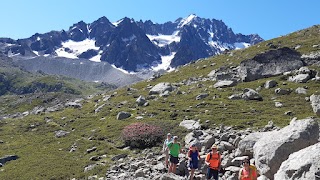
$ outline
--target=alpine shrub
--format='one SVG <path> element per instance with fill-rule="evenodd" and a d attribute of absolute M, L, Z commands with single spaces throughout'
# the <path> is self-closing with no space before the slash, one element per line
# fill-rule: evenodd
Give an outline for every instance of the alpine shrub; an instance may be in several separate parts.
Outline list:
<path fill-rule="evenodd" d="M 161 128 L 157 126 L 151 125 L 146 123 L 142 123 L 138 122 L 139 123 L 134 123 L 127 126 L 123 129 L 122 134 L 123 139 L 126 145 L 135 148 L 143 148 L 150 147 L 154 146 L 157 142 L 161 141 L 163 134 L 163 132 Z"/>

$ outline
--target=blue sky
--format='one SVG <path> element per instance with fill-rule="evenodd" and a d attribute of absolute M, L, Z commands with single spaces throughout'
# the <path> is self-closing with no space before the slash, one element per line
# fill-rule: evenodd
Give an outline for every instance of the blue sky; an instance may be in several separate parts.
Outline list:
<path fill-rule="evenodd" d="M 195 14 L 199 17 L 222 20 L 237 33 L 249 34 L 256 33 L 265 39 L 270 39 L 296 31 L 316 24 L 320 24 L 320 0 L 231 0 L 154 0 L 2 0 L 0 14 L 1 20 L 0 37 L 10 37 L 14 39 L 25 38 L 37 33 L 44 33 L 53 30 L 66 30 L 73 24 L 81 20 L 90 23 L 102 16 L 106 16 L 112 23 L 126 16 L 138 20 L 151 20 L 156 23 L 161 23 L 169 21 L 173 21 L 180 17 L 185 17 L 191 14 Z"/>

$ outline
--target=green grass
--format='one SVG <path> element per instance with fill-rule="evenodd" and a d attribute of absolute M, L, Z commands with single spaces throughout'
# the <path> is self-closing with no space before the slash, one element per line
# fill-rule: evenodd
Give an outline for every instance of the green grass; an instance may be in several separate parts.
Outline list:
<path fill-rule="evenodd" d="M 160 126 L 165 133 L 169 132 L 180 137 L 182 143 L 184 135 L 189 132 L 178 125 L 184 119 L 200 120 L 207 128 L 213 128 L 222 124 L 228 125 L 238 128 L 251 128 L 255 129 L 263 127 L 271 120 L 278 126 L 282 127 L 288 124 L 294 116 L 300 119 L 315 115 L 312 111 L 310 103 L 304 99 L 312 94 L 319 94 L 319 82 L 310 81 L 304 84 L 299 84 L 286 81 L 284 77 L 280 76 L 241 83 L 236 86 L 220 90 L 212 87 L 215 82 L 209 81 L 199 82 L 204 85 L 200 89 L 195 83 L 189 86 L 180 84 L 179 89 L 187 94 L 178 94 L 174 92 L 168 97 L 158 97 L 158 100 L 149 100 L 150 105 L 146 107 L 138 107 L 135 102 L 138 95 L 148 96 L 149 90 L 145 87 L 162 82 L 179 83 L 190 78 L 206 77 L 209 72 L 222 66 L 237 66 L 240 62 L 270 49 L 267 45 L 271 43 L 280 47 L 286 46 L 293 48 L 300 44 L 298 51 L 302 54 L 319 51 L 319 47 L 315 48 L 311 46 L 319 43 L 318 38 L 320 33 L 318 25 L 313 27 L 282 37 L 263 42 L 247 49 L 234 51 L 230 53 L 198 61 L 180 68 L 174 72 L 166 74 L 157 79 L 150 82 L 145 81 L 137 83 L 131 86 L 139 91 L 127 91 L 127 88 L 118 89 L 112 92 L 98 94 L 96 87 L 84 84 L 79 81 L 62 79 L 50 79 L 53 77 L 30 77 L 22 81 L 17 78 L 17 81 L 25 86 L 37 80 L 51 86 L 61 82 L 66 86 L 81 92 L 81 95 L 59 92 L 43 93 L 19 96 L 13 95 L 0 96 L 0 114 L 29 111 L 36 106 L 45 106 L 51 103 L 55 98 L 64 99 L 70 99 L 93 93 L 97 94 L 92 98 L 82 101 L 83 108 L 79 109 L 68 108 L 54 113 L 37 115 L 30 115 L 21 119 L 8 119 L 0 120 L 0 140 L 5 141 L 0 146 L 0 157 L 10 154 L 18 155 L 20 159 L 9 162 L 0 168 L 0 179 L 84 179 L 92 175 L 104 176 L 106 171 L 113 163 L 110 159 L 115 155 L 122 153 L 130 154 L 136 156 L 133 152 L 117 148 L 123 145 L 121 138 L 122 129 L 127 125 L 136 122 L 144 122 Z M 256 89 L 269 79 L 274 79 L 279 83 L 278 87 L 295 90 L 297 87 L 308 86 L 308 95 L 299 95 L 294 92 L 288 95 L 281 96 L 274 93 L 274 89 L 263 89 L 259 93 L 263 96 L 263 101 L 228 100 L 229 95 L 242 92 L 246 88 Z M 105 155 L 107 156 L 99 161 L 106 166 L 99 166 L 87 173 L 83 172 L 85 166 L 95 163 L 89 160 L 91 156 L 100 156 Z M 132 117 L 120 121 L 115 119 L 119 111 L 126 111 L 132 113 Z M 56 130 L 64 130 L 70 132 L 68 136 L 57 139 L 54 135 Z M 210 96 L 200 101 L 195 99 L 197 95 L 206 92 Z M 108 102 L 102 102 L 103 96 L 114 94 Z M 87 155 L 86 150 L 94 146 L 98 150 Z M 275 108 L 274 101 L 282 102 L 284 106 L 280 108 Z M 70 153 L 70 148 L 74 143 L 78 146 L 77 151 Z M 102 104 L 106 104 L 99 113 L 94 113 L 95 109 Z M 285 111 L 293 111 L 293 116 L 284 115 Z M 320 70 L 319 66 L 314 66 L 310 69 Z M 143 120 L 137 120 L 136 116 L 143 116 Z M 175 119 L 169 116 L 176 113 Z M 51 122 L 46 122 L 49 118 Z"/>

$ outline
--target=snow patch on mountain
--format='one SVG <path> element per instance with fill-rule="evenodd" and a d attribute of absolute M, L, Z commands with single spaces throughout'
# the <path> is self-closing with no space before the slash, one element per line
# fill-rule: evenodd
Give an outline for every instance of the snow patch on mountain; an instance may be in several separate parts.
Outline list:
<path fill-rule="evenodd" d="M 34 54 L 38 56 L 39 56 L 39 52 L 37 51 L 33 51 Z"/>
<path fill-rule="evenodd" d="M 178 35 L 179 31 L 175 31 L 172 35 L 162 35 L 164 34 L 153 35 L 147 34 L 147 36 L 150 40 L 152 42 L 156 45 L 160 47 L 161 47 L 171 44 L 173 42 L 180 42 L 181 37 L 179 36 Z"/>
<path fill-rule="evenodd" d="M 238 42 L 234 43 L 234 44 L 236 51 L 238 49 L 242 49 L 250 47 L 252 45 L 250 43 L 240 42 L 241 43 Z"/>
<path fill-rule="evenodd" d="M 97 62 L 101 62 L 101 57 L 103 52 L 104 51 L 100 50 L 98 55 L 95 56 L 89 59 L 91 61 Z"/>
<path fill-rule="evenodd" d="M 134 72 L 130 72 L 125 70 L 121 68 L 116 67 L 113 63 L 111 66 L 116 69 L 126 74 L 136 74 Z"/>
<path fill-rule="evenodd" d="M 85 40 L 78 42 L 72 40 L 68 40 L 68 41 L 62 43 L 62 47 L 57 49 L 55 52 L 56 52 L 57 56 L 69 58 L 74 59 L 78 59 L 78 57 L 77 56 L 89 50 L 90 49 L 99 50 L 99 47 L 96 47 L 95 44 L 95 40 L 89 39 L 85 39 Z"/>
<path fill-rule="evenodd" d="M 162 61 L 161 63 L 156 65 L 157 66 L 150 67 L 153 69 L 151 70 L 158 71 L 163 69 L 164 70 L 168 70 L 168 68 L 170 72 L 171 69 L 174 69 L 170 67 L 171 62 L 174 57 L 176 53 L 177 52 L 174 52 L 170 53 L 171 54 L 165 56 L 161 56 L 161 61 Z"/>
<path fill-rule="evenodd" d="M 231 45 L 226 43 L 222 43 L 217 41 L 212 41 L 212 40 L 207 43 L 213 48 L 220 50 L 221 52 L 227 50 L 225 49 L 229 49 L 233 46 Z"/>
<path fill-rule="evenodd" d="M 195 14 L 192 14 L 187 17 L 181 20 L 181 21 L 178 26 L 179 27 L 181 28 L 182 27 L 185 25 L 189 24 L 193 19 L 197 17 Z"/>
<path fill-rule="evenodd" d="M 113 25 L 117 27 L 124 19 L 121 19 L 116 22 L 112 23 Z"/>

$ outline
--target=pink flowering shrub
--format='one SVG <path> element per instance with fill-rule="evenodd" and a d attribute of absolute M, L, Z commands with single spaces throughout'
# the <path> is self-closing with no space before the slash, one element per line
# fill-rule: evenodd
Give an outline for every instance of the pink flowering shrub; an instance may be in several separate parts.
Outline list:
<path fill-rule="evenodd" d="M 134 123 L 127 126 L 123 129 L 122 134 L 123 139 L 126 145 L 127 145 L 134 148 L 144 148 L 154 146 L 157 142 L 161 141 L 163 134 L 162 130 L 160 127 L 152 125 L 146 123 L 142 123 L 138 122 L 139 123 Z"/>

